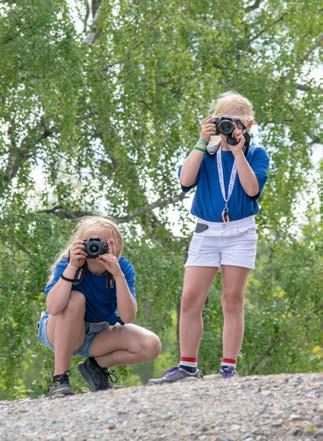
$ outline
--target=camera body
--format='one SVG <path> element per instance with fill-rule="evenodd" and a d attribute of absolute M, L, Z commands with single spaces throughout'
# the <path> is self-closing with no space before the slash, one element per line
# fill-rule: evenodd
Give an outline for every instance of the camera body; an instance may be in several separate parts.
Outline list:
<path fill-rule="evenodd" d="M 85 252 L 86 250 L 88 257 L 86 258 L 95 258 L 100 255 L 106 254 L 109 250 L 107 241 L 101 239 L 98 237 L 94 236 L 87 239 L 89 240 L 84 240 L 83 243 L 85 246 Z"/>
<path fill-rule="evenodd" d="M 222 134 L 227 136 L 232 134 L 236 126 L 233 119 L 228 117 L 222 117 L 218 118 L 215 118 L 213 122 L 215 124 L 216 128 L 216 135 Z"/>
<path fill-rule="evenodd" d="M 233 118 L 227 117 L 219 117 L 221 118 L 216 118 L 213 120 L 213 124 L 214 122 L 216 128 L 216 132 L 215 135 L 223 134 L 223 135 L 227 136 L 227 141 L 229 145 L 234 145 L 238 144 L 238 140 L 237 142 L 236 139 L 231 136 L 233 132 L 237 126 Z"/>

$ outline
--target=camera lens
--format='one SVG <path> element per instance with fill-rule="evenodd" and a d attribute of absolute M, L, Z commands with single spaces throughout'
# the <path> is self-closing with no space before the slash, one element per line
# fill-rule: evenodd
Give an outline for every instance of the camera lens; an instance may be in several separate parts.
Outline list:
<path fill-rule="evenodd" d="M 89 251 L 93 254 L 98 252 L 100 248 L 99 245 L 94 243 L 95 244 L 91 244 L 89 247 Z"/>
<path fill-rule="evenodd" d="M 106 241 L 102 240 L 98 237 L 91 237 L 91 238 L 85 241 L 84 242 L 85 246 L 85 250 L 88 254 L 88 258 L 96 258 L 96 257 L 105 253 L 108 251 L 108 247 Z"/>
<path fill-rule="evenodd" d="M 227 119 L 223 119 L 225 120 L 220 121 L 218 125 L 219 132 L 225 135 L 229 135 L 233 132 L 234 128 L 234 126 L 233 122 Z"/>

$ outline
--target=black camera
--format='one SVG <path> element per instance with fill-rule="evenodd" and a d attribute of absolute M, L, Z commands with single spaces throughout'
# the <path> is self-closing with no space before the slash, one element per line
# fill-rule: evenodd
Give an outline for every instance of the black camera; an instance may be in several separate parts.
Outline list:
<path fill-rule="evenodd" d="M 237 140 L 231 136 L 233 132 L 237 126 L 233 119 L 228 117 L 222 117 L 220 118 L 215 118 L 213 121 L 216 127 L 216 131 L 215 135 L 217 135 L 222 134 L 227 136 L 227 140 L 228 144 L 233 145 L 239 144 Z"/>
<path fill-rule="evenodd" d="M 88 258 L 95 258 L 100 255 L 102 255 L 108 253 L 108 246 L 107 241 L 103 240 L 102 240 L 98 237 L 91 237 L 87 240 L 84 240 L 83 242 L 85 246 L 85 250 L 88 254 Z"/>

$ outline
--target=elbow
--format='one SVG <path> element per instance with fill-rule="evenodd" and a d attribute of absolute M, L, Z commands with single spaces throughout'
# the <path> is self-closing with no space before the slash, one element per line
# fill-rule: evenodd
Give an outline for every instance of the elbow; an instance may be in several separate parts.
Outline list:
<path fill-rule="evenodd" d="M 121 319 L 123 323 L 128 324 L 132 323 L 135 319 L 136 315 L 135 314 L 133 315 L 128 315 L 120 316 L 120 320 Z"/>
<path fill-rule="evenodd" d="M 47 303 L 46 305 L 48 313 L 53 316 L 56 316 L 61 313 L 64 308 L 62 308 L 57 305 L 53 302 L 50 301 L 50 299 L 47 299 Z"/>
<path fill-rule="evenodd" d="M 252 197 L 257 197 L 255 196 L 259 195 L 259 185 L 255 185 L 257 186 L 253 186 L 252 188 L 248 189 L 248 193 L 247 191 L 248 196 L 254 198 Z"/>
<path fill-rule="evenodd" d="M 259 191 L 254 191 L 252 192 L 248 192 L 248 196 L 252 198 L 256 197 L 257 195 L 258 197 Z"/>
<path fill-rule="evenodd" d="M 181 177 L 180 179 L 180 183 L 182 187 L 187 188 L 189 188 L 193 186 L 194 184 L 195 183 L 191 181 L 193 180 L 184 179 L 186 178 Z"/>
<path fill-rule="evenodd" d="M 135 320 L 136 316 L 136 314 L 137 310 L 135 308 L 134 310 L 130 312 L 130 311 L 123 314 L 120 314 L 120 318 L 125 324 L 130 323 L 131 323 Z"/>

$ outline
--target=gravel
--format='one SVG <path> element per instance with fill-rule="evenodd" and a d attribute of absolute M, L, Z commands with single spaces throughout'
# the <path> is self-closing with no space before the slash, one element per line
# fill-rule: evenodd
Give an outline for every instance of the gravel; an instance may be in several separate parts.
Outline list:
<path fill-rule="evenodd" d="M 87 393 L 60 399 L 50 400 L 46 397 L 13 401 L 0 401 L 0 441 L 22 440 L 71 441 L 103 440 L 160 441 L 194 440 L 221 441 L 263 441 L 267 440 L 282 441 L 316 441 L 323 440 L 323 402 L 319 400 L 322 396 L 323 374 L 299 374 L 287 375 L 276 375 L 240 377 L 224 380 L 215 375 L 207 375 L 202 380 L 188 379 L 183 382 L 167 385 L 132 387 L 94 393 Z"/>

